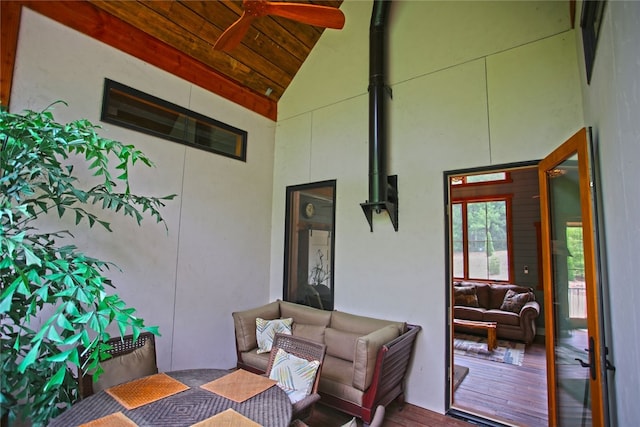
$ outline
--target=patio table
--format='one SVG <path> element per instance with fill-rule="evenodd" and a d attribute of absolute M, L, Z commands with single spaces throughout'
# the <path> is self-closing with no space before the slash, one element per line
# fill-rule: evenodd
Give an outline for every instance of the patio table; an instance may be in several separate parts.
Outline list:
<path fill-rule="evenodd" d="M 49 426 L 67 427 L 80 425 L 120 411 L 138 426 L 169 427 L 190 426 L 230 408 L 248 418 L 265 427 L 285 427 L 289 425 L 292 415 L 292 405 L 286 393 L 276 385 L 240 403 L 236 402 L 199 387 L 232 372 L 228 370 L 208 369 L 195 369 L 167 372 L 166 374 L 186 385 L 189 389 L 134 409 L 128 410 L 104 390 L 78 402 L 66 411 L 50 422 Z"/>

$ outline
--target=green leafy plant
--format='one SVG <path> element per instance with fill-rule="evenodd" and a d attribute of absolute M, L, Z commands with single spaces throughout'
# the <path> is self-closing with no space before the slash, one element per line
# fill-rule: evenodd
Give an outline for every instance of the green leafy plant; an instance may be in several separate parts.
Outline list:
<path fill-rule="evenodd" d="M 70 231 L 40 232 L 37 220 L 46 215 L 73 215 L 76 224 L 98 225 L 110 231 L 110 223 L 101 219 L 95 212 L 108 210 L 132 217 L 139 225 L 146 214 L 166 226 L 159 210 L 176 195 L 149 197 L 132 194 L 128 172 L 134 164 L 153 165 L 149 158 L 133 146 L 100 137 L 97 133 L 99 127 L 84 119 L 62 124 L 54 121 L 51 105 L 41 112 L 28 111 L 14 115 L 4 109 L 0 110 L 0 250 L 0 364 L 2 417 L 28 416 L 34 425 L 43 425 L 78 399 L 77 370 L 99 376 L 102 371 L 99 362 L 107 358 L 105 341 L 111 337 L 107 329 L 114 321 L 121 336 L 129 329 L 136 337 L 142 329 L 158 334 L 157 327 L 146 326 L 118 296 L 107 291 L 113 284 L 104 274 L 113 264 L 86 255 L 69 241 L 73 236 Z M 88 186 L 77 178 L 73 164 L 86 165 L 88 177 L 93 172 L 95 185 Z M 79 348 L 91 355 L 86 364 L 80 367 Z M 110 168 L 110 161 L 116 161 L 115 167 Z"/>

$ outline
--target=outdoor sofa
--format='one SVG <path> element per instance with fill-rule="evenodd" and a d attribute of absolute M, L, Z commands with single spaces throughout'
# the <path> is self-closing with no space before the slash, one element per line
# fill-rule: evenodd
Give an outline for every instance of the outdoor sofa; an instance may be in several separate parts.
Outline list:
<path fill-rule="evenodd" d="M 403 404 L 405 377 L 409 366 L 416 337 L 421 328 L 401 321 L 392 321 L 361 316 L 338 311 L 327 311 L 278 300 L 259 307 L 233 313 L 237 354 L 237 367 L 251 372 L 263 374 L 267 367 L 270 353 L 259 353 L 256 335 L 256 317 L 264 320 L 283 319 L 292 319 L 292 334 L 326 344 L 326 354 L 320 373 L 319 391 L 321 403 L 360 418 L 366 423 L 370 423 L 378 405 L 386 406 L 397 398 Z"/>

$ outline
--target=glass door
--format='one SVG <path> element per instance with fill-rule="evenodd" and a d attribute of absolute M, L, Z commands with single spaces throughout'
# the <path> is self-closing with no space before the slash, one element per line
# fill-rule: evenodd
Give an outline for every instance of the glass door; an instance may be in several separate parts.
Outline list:
<path fill-rule="evenodd" d="M 545 323 L 550 426 L 605 426 L 604 343 L 601 319 L 595 236 L 594 205 L 587 133 L 586 129 L 582 129 L 540 162 L 538 169 L 540 188 L 545 306 Z"/>

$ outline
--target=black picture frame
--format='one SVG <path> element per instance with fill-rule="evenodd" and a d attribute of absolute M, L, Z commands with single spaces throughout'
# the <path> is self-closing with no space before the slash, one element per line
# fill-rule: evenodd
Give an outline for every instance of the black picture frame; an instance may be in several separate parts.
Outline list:
<path fill-rule="evenodd" d="M 585 0 L 582 6 L 581 19 L 580 24 L 582 31 L 583 46 L 584 52 L 587 84 L 590 84 L 593 71 L 596 49 L 605 8 L 607 0 Z"/>

